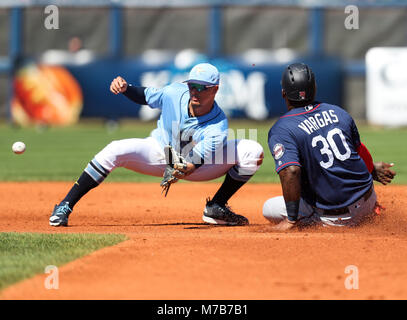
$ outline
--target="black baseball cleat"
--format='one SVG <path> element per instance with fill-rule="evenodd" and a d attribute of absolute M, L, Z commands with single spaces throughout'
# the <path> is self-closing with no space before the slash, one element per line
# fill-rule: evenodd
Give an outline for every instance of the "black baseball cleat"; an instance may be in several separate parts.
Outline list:
<path fill-rule="evenodd" d="M 65 202 L 58 205 L 55 205 L 54 209 L 51 216 L 50 215 L 49 224 L 52 226 L 67 226 L 68 224 L 68 218 L 70 214 L 73 210 L 69 207 L 68 202 Z"/>
<path fill-rule="evenodd" d="M 208 197 L 207 201 L 206 206 L 204 210 L 203 217 L 202 217 L 204 222 L 211 224 L 227 225 L 236 226 L 248 225 L 249 223 L 248 219 L 231 211 L 231 208 L 226 205 L 225 206 L 221 206 L 215 203 L 211 202 Z"/>

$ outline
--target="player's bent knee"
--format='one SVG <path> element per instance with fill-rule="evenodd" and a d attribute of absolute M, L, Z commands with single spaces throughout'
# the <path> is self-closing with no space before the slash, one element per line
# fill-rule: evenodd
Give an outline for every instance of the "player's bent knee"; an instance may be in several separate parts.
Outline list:
<path fill-rule="evenodd" d="M 264 151 L 262 146 L 258 142 L 251 140 L 243 139 L 238 142 L 237 146 L 238 162 L 239 167 L 247 171 L 246 175 L 252 175 L 258 170 L 261 165 L 263 161 L 264 155 Z"/>
<path fill-rule="evenodd" d="M 113 154 L 115 153 L 115 149 L 117 149 L 117 145 L 116 141 L 112 141 L 103 148 L 99 153 L 100 154 Z"/>
<path fill-rule="evenodd" d="M 284 200 L 282 196 L 279 197 L 276 197 L 268 199 L 264 204 L 263 207 L 263 216 L 268 220 L 273 223 L 278 223 L 286 218 L 284 214 L 286 210 L 283 204 Z"/>
<path fill-rule="evenodd" d="M 245 157 L 248 157 L 259 158 L 261 154 L 265 153 L 264 152 L 263 148 L 257 141 L 245 139 L 243 139 L 238 141 L 237 148 L 238 155 Z"/>
<path fill-rule="evenodd" d="M 103 149 L 106 149 L 109 153 L 116 154 L 120 154 L 120 150 L 123 149 L 122 144 L 123 146 L 123 142 L 120 140 L 115 140 L 111 142 Z"/>
<path fill-rule="evenodd" d="M 117 158 L 120 153 L 121 146 L 120 141 L 121 140 L 116 140 L 111 142 L 102 149 L 99 153 L 95 155 L 95 159 L 103 166 L 110 171 L 117 167 Z"/>

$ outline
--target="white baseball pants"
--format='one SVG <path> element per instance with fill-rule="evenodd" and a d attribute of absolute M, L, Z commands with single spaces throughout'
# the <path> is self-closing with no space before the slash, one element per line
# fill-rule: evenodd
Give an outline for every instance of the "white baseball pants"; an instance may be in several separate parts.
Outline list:
<path fill-rule="evenodd" d="M 363 197 L 354 203 L 348 206 L 349 212 L 345 214 L 332 216 L 324 215 L 324 210 L 312 207 L 301 198 L 299 210 L 298 223 L 302 225 L 321 224 L 325 226 L 354 226 L 360 224 L 363 220 L 375 214 L 374 213 L 377 197 L 374 189 L 368 200 Z M 280 196 L 271 198 L 266 201 L 263 206 L 263 216 L 271 222 L 278 223 L 287 217 L 287 212 L 283 196 Z"/>
<path fill-rule="evenodd" d="M 152 137 L 142 138 L 136 138 L 113 141 L 97 154 L 91 162 L 98 167 L 99 164 L 102 168 L 95 169 L 95 167 L 88 166 L 85 170 L 99 183 L 104 179 L 98 172 L 106 172 L 105 176 L 116 168 L 123 167 L 139 173 L 153 176 L 162 177 L 166 166 L 164 151 L 158 142 Z M 255 141 L 243 139 L 241 140 L 230 140 L 216 155 L 213 163 L 205 163 L 184 179 L 194 181 L 206 181 L 218 178 L 224 175 L 228 172 L 234 180 L 247 181 L 257 171 L 261 164 L 264 156 L 262 146 Z"/>

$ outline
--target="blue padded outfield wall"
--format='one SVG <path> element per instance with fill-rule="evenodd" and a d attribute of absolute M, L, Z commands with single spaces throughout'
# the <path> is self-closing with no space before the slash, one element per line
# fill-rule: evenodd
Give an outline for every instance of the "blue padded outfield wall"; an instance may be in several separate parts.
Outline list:
<path fill-rule="evenodd" d="M 334 0 L 330 1 L 322 0 L 167 0 L 146 1 L 142 0 L 57 0 L 51 2 L 59 7 L 80 8 L 104 8 L 109 10 L 108 21 L 108 30 L 106 34 L 109 58 L 98 58 L 87 64 L 63 65 L 70 71 L 80 84 L 84 99 L 81 117 L 102 117 L 106 119 L 137 118 L 151 120 L 158 116 L 157 112 L 146 107 L 136 105 L 122 96 L 116 96 L 109 92 L 110 81 L 119 74 L 135 85 L 161 87 L 171 82 L 185 80 L 191 66 L 180 68 L 168 60 L 159 64 L 147 64 L 140 58 L 124 58 L 124 30 L 127 9 L 142 8 L 147 9 L 176 8 L 206 8 L 208 21 L 206 49 L 201 49 L 207 56 L 218 58 L 205 60 L 216 65 L 222 73 L 221 84 L 216 100 L 230 118 L 246 118 L 260 120 L 280 116 L 286 109 L 281 97 L 280 82 L 281 72 L 288 63 L 301 61 L 309 64 L 314 70 L 317 80 L 317 99 L 339 105 L 345 109 L 349 107 L 342 104 L 345 77 L 365 77 L 366 70 L 364 59 L 342 61 L 334 57 L 329 57 L 325 49 L 326 29 L 325 9 L 334 9 L 342 11 L 348 5 L 356 5 L 361 8 L 399 8 L 404 9 L 407 5 L 406 0 Z M 308 24 L 304 29 L 307 42 L 307 56 L 295 58 L 295 61 L 288 61 L 292 56 L 283 55 L 283 59 L 270 60 L 266 63 L 260 64 L 224 55 L 225 24 L 224 9 L 238 7 L 269 8 L 274 7 L 304 9 L 308 14 Z M 8 75 L 11 85 L 15 72 L 22 66 L 21 61 L 32 59 L 24 46 L 26 38 L 24 24 L 26 9 L 33 7 L 42 8 L 51 3 L 46 0 L 1 0 L 0 7 L 9 9 L 9 48 L 7 57 L 0 57 L 0 75 Z M 6 118 L 10 118 L 15 91 L 10 85 Z M 57 48 L 53 43 L 48 49 Z M 176 50 L 185 49 L 178 46 Z"/>
<path fill-rule="evenodd" d="M 108 119 L 117 120 L 121 118 L 138 117 L 145 120 L 150 120 L 158 116 L 157 111 L 136 104 L 121 95 L 117 96 L 111 93 L 109 89 L 112 79 L 120 75 L 133 85 L 161 87 L 172 82 L 181 82 L 187 79 L 190 68 L 178 69 L 172 64 L 149 66 L 138 60 L 127 60 L 101 59 L 85 65 L 65 66 L 78 81 L 82 89 L 84 100 L 84 104 L 81 117 L 100 117 Z M 289 63 L 277 64 L 249 65 L 240 61 L 229 59 L 216 59 L 207 61 L 216 66 L 221 73 L 221 81 L 216 100 L 228 116 L 232 118 L 246 118 L 260 120 L 279 116 L 287 110 L 282 98 L 280 82 L 282 72 Z M 337 59 L 331 58 L 310 58 L 304 57 L 296 60 L 308 64 L 314 71 L 317 81 L 317 100 L 323 101 L 342 106 L 343 88 L 343 78 L 341 62 Z"/>

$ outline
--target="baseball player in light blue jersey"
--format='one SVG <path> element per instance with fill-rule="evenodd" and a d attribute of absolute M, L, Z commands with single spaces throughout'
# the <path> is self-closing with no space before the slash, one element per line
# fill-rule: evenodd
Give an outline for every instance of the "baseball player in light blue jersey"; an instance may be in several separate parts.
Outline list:
<path fill-rule="evenodd" d="M 183 167 L 173 171 L 175 183 L 178 179 L 194 181 L 207 181 L 226 175 L 223 183 L 211 200 L 207 199 L 202 219 L 209 224 L 244 225 L 249 223 L 246 217 L 235 214 L 226 203 L 255 173 L 263 161 L 263 148 L 255 141 L 245 139 L 228 141 L 228 122 L 226 116 L 214 100 L 219 87 L 219 73 L 216 67 L 207 63 L 201 63 L 192 68 L 188 79 L 183 83 L 174 83 L 160 89 L 132 86 L 121 77 L 114 78 L 109 89 L 115 94 L 123 94 L 137 104 L 147 104 L 151 107 L 161 109 L 161 113 L 156 128 L 149 137 L 142 139 L 136 138 L 114 141 L 109 144 L 92 159 L 66 196 L 54 209 L 49 220 L 50 226 L 67 226 L 69 217 L 75 204 L 89 191 L 100 184 L 115 168 L 122 167 L 144 174 L 162 177 L 168 165 L 164 149 L 170 145 L 184 160 Z"/>

